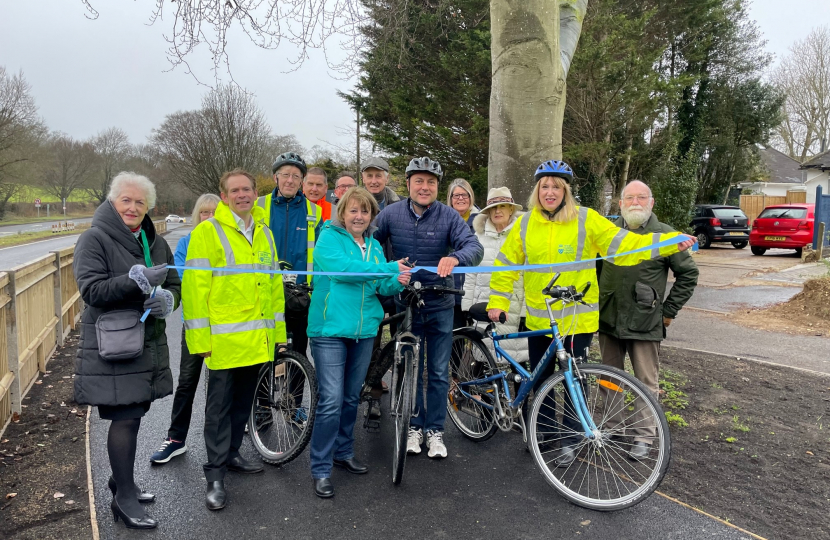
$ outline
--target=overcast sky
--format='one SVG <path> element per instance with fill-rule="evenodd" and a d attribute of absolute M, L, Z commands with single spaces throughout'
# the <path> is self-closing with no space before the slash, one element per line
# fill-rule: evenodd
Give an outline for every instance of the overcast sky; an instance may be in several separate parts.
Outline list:
<path fill-rule="evenodd" d="M 78 138 L 86 138 L 113 125 L 124 129 L 135 143 L 145 142 L 152 129 L 162 122 L 168 113 L 197 108 L 206 89 L 180 68 L 170 73 L 163 34 L 169 31 L 170 20 L 156 22 L 152 27 L 146 24 L 155 1 L 92 0 L 100 15 L 97 20 L 89 20 L 80 0 L 0 0 L 0 63 L 13 73 L 22 71 L 30 84 L 40 112 L 50 129 L 62 131 Z M 262 51 L 243 38 L 232 41 L 231 60 L 236 81 L 255 95 L 275 134 L 295 134 L 306 148 L 327 141 L 349 144 L 348 135 L 337 134 L 337 128 L 351 126 L 353 114 L 336 94 L 336 89 L 348 91 L 355 81 L 334 80 L 319 50 L 297 72 L 287 73 L 295 51 L 287 47 L 274 51 Z M 830 0 L 755 0 L 750 11 L 768 41 L 767 49 L 780 58 L 796 40 L 803 38 L 813 26 L 830 25 Z M 207 58 L 197 56 L 192 59 L 196 70 L 205 81 L 212 81 Z"/>

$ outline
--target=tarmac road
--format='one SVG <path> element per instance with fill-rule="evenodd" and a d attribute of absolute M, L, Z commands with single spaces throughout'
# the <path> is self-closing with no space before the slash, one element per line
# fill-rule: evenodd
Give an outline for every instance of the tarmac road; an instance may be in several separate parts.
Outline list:
<path fill-rule="evenodd" d="M 106 449 L 107 423 L 92 412 L 90 433 L 91 465 L 101 539 L 126 538 L 224 538 L 355 539 L 393 538 L 557 538 L 579 536 L 600 539 L 743 539 L 749 536 L 657 495 L 635 507 L 618 513 L 598 513 L 569 504 L 544 482 L 517 433 L 501 434 L 479 445 L 463 438 L 447 419 L 448 459 L 433 462 L 424 455 L 408 458 L 403 485 L 396 487 L 391 484 L 391 425 L 386 420 L 380 433 L 366 433 L 359 419 L 356 431 L 358 457 L 371 467 L 370 474 L 357 477 L 336 469 L 332 474 L 337 496 L 326 501 L 313 495 L 307 450 L 293 462 L 281 468 L 267 466 L 263 474 L 248 476 L 227 474 L 228 506 L 216 514 L 204 508 L 205 483 L 201 465 L 206 460 L 202 435 L 204 416 L 204 390 L 197 392 L 187 453 L 163 466 L 150 466 L 149 457 L 164 439 L 169 422 L 173 396 L 155 402 L 142 423 L 137 454 L 137 484 L 158 496 L 157 503 L 148 506 L 148 513 L 161 522 L 156 531 L 129 531 L 112 521 L 110 509 L 111 496 L 106 484 L 110 472 Z M 169 318 L 167 334 L 174 377 L 178 375 L 181 322 L 178 312 Z M 256 455 L 247 437 L 241 453 L 250 459 Z M 166 236 L 173 247 L 183 230 Z"/>
<path fill-rule="evenodd" d="M 10 225 L 0 226 L 0 235 L 11 234 L 16 234 L 19 232 L 40 232 L 50 230 L 53 224 L 64 223 L 68 221 L 77 224 L 89 222 L 93 219 L 90 217 L 86 218 L 77 218 L 57 219 L 53 221 L 36 222 L 16 225 Z M 43 212 L 45 215 L 45 207 Z"/>
<path fill-rule="evenodd" d="M 79 235 L 67 235 L 34 242 L 26 244 L 4 248 L 0 248 L 0 270 L 7 270 L 19 265 L 27 263 L 42 256 L 47 254 L 51 251 L 63 249 L 74 245 L 77 241 Z M 184 226 L 184 225 L 171 223 L 167 225 L 169 232 Z M 191 230 L 189 226 L 186 226 L 187 230 Z"/>

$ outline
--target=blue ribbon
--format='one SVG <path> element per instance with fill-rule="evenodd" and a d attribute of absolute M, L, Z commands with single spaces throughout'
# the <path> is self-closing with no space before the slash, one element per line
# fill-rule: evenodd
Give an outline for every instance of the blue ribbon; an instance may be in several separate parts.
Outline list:
<path fill-rule="evenodd" d="M 505 266 L 471 267 L 456 267 L 451 271 L 454 274 L 490 273 L 510 271 L 522 271 L 538 269 L 552 269 L 563 266 L 571 266 L 576 262 L 585 263 L 611 259 L 679 244 L 685 241 L 689 238 L 681 235 L 648 246 L 610 256 L 559 263 Z M 355 275 L 384 277 L 398 275 L 398 273 L 367 273 L 345 272 L 328 272 L 285 270 L 237 269 L 221 267 L 217 268 L 209 267 L 185 266 L 167 266 L 168 269 L 183 270 L 219 271 L 241 273 L 256 273 L 280 275 L 304 275 L 351 276 Z M 416 266 L 411 269 L 412 274 L 421 270 L 437 274 L 437 266 Z M 697 252 L 697 241 L 691 249 Z"/>

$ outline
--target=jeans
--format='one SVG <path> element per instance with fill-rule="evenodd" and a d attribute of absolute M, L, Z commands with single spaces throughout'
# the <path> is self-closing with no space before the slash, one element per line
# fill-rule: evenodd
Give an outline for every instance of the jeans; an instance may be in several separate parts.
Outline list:
<path fill-rule="evenodd" d="M 563 419 L 562 423 L 565 428 L 564 432 L 559 432 L 556 419 L 556 404 L 554 392 L 549 392 L 540 410 L 539 417 L 544 426 L 552 431 L 544 431 L 543 436 L 549 439 L 559 440 L 562 447 L 574 445 L 580 441 L 580 436 L 575 434 L 582 433 L 582 426 L 579 420 L 569 394 L 563 395 Z M 589 347 L 593 337 L 593 333 L 582 333 L 567 337 L 562 341 L 565 348 L 575 359 L 588 357 L 585 349 Z M 552 340 L 550 336 L 529 336 L 528 341 L 528 348 L 531 371 L 538 365 Z M 533 389 L 538 390 L 547 379 L 555 373 L 558 362 L 554 355 L 549 361 L 544 371 L 534 385 Z M 561 370 L 568 366 L 560 366 Z"/>
<path fill-rule="evenodd" d="M 190 353 L 187 346 L 184 328 L 182 328 L 181 357 L 178 381 L 173 401 L 170 426 L 168 432 L 168 437 L 173 440 L 182 442 L 186 440 L 190 426 L 193 404 L 201 373 L 204 360 L 202 356 Z"/>
<path fill-rule="evenodd" d="M 314 479 L 329 478 L 331 474 L 332 458 L 341 460 L 354 458 L 354 431 L 362 386 L 365 380 L 373 348 L 374 338 L 366 338 L 358 340 L 332 337 L 311 337 L 311 347 L 315 361 L 318 389 L 318 399 L 310 447 L 311 474 Z"/>
<path fill-rule="evenodd" d="M 424 314 L 417 310 L 413 312 L 412 333 L 421 339 L 417 378 L 416 408 L 410 422 L 410 426 L 429 431 L 443 431 L 447 410 L 447 397 L 449 386 L 449 363 L 452 347 L 452 337 L 454 309 L 451 307 L 436 312 Z M 426 357 L 427 378 L 426 405 L 424 401 L 424 379 L 422 375 Z"/>

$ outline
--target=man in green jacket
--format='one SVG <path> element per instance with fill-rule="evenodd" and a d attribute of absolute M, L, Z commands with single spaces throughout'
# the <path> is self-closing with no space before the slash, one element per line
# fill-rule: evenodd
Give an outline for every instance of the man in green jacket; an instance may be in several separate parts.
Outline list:
<path fill-rule="evenodd" d="M 685 251 L 663 258 L 656 258 L 634 266 L 616 266 L 611 259 L 604 261 L 599 280 L 599 340 L 603 363 L 622 369 L 627 352 L 636 375 L 657 397 L 660 343 L 665 338 L 667 329 L 679 311 L 692 295 L 698 279 L 698 270 L 689 252 Z M 669 226 L 661 222 L 651 213 L 654 202 L 649 186 L 635 179 L 624 187 L 620 202 L 621 217 L 616 220 L 615 225 L 638 234 L 652 234 L 659 242 L 659 234 L 675 231 Z M 632 438 L 631 446 L 626 448 L 631 458 L 637 460 L 647 456 L 655 433 L 654 426 L 643 425 L 645 419 L 636 413 L 626 420 L 626 424 L 636 426 L 624 434 Z M 669 268 L 674 276 L 675 282 L 667 298 L 665 294 Z M 635 411 L 640 408 L 635 403 Z"/>

